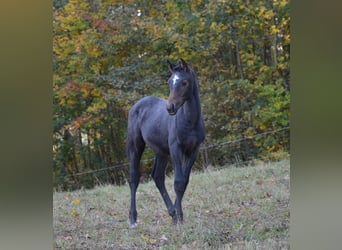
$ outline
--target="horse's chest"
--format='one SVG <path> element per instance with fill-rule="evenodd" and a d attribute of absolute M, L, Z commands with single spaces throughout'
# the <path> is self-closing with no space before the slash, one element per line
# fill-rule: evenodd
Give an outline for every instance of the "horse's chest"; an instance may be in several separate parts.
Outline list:
<path fill-rule="evenodd" d="M 186 150 L 191 150 L 195 148 L 203 141 L 200 131 L 196 130 L 184 130 L 186 129 L 178 131 L 177 136 L 177 140 L 179 144 L 183 146 Z"/>
<path fill-rule="evenodd" d="M 171 124 L 170 131 L 172 132 L 168 135 L 171 136 L 170 141 L 171 143 L 175 142 L 186 151 L 192 151 L 198 147 L 200 143 L 204 140 L 205 135 L 203 123 L 201 120 L 197 122 L 192 122 L 196 119 L 179 119 L 179 117 L 176 117 L 175 123 Z"/>

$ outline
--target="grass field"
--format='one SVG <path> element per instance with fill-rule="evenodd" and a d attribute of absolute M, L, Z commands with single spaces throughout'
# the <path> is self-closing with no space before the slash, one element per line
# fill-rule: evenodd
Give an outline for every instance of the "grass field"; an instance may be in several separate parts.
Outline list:
<path fill-rule="evenodd" d="M 128 185 L 122 186 L 100 186 L 91 190 L 82 190 L 71 192 L 54 192 L 53 200 L 54 249 L 267 249 L 289 249 L 289 226 L 290 212 L 289 203 L 290 181 L 290 164 L 288 160 L 266 164 L 262 163 L 252 167 L 238 168 L 231 166 L 218 170 L 210 167 L 203 173 L 192 173 L 189 184 L 183 199 L 184 224 L 180 226 L 173 226 L 161 197 L 153 181 L 140 185 L 137 193 L 138 227 L 134 229 L 129 229 L 128 215 L 130 195 Z M 167 178 L 166 185 L 174 201 L 173 182 L 172 177 Z"/>

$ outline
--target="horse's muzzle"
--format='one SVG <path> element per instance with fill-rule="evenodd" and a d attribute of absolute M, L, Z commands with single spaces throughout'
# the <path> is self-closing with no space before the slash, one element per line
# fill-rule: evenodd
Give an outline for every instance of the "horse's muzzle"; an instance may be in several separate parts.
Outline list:
<path fill-rule="evenodd" d="M 174 104 L 170 103 L 168 103 L 166 108 L 170 116 L 171 115 L 175 115 L 177 112 L 177 110 Z"/>

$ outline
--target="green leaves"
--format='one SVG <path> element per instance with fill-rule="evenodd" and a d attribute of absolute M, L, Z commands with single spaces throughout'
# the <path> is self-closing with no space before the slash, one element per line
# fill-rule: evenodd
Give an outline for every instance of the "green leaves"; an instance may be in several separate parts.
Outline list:
<path fill-rule="evenodd" d="M 208 144 L 224 140 L 234 139 L 280 128 L 289 124 L 289 105 L 290 15 L 289 0 L 259 1 L 210 1 L 206 0 L 153 2 L 141 0 L 119 1 L 105 1 L 70 0 L 66 3 L 55 4 L 53 22 L 53 55 L 54 73 L 53 77 L 54 127 L 54 161 L 58 174 L 71 174 L 112 165 L 125 160 L 124 148 L 127 114 L 130 107 L 140 98 L 147 95 L 154 95 L 166 98 L 168 94 L 167 80 L 169 75 L 165 61 L 183 58 L 191 63 L 199 78 L 202 108 L 205 119 Z M 237 145 L 233 152 L 221 151 L 225 155 L 225 159 L 233 159 L 236 154 L 244 154 L 246 159 L 267 154 L 279 150 L 288 151 L 288 134 L 283 133 L 270 139 L 261 138 L 245 146 Z M 75 180 L 72 185 L 83 185 Z M 112 171 L 109 175 L 117 174 Z"/>

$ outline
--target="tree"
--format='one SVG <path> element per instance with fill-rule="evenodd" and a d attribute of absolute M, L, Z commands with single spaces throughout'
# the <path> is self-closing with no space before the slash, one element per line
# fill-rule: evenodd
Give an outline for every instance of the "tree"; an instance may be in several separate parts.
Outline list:
<path fill-rule="evenodd" d="M 248 0 L 226 1 L 197 0 L 193 1 L 157 1 L 135 0 L 126 1 L 110 0 L 95 1 L 79 0 L 59 1 L 54 1 L 53 39 L 54 67 L 53 83 L 54 165 L 54 173 L 56 177 L 56 185 L 75 188 L 83 185 L 90 187 L 96 184 L 91 174 L 65 179 L 65 176 L 75 176 L 76 173 L 99 170 L 125 161 L 125 138 L 128 109 L 140 98 L 147 95 L 168 96 L 168 88 L 166 81 L 169 76 L 165 59 L 176 60 L 183 58 L 191 63 L 199 78 L 202 106 L 207 134 L 206 145 L 244 137 L 250 138 L 229 148 L 215 148 L 209 153 L 213 164 L 225 164 L 237 158 L 247 161 L 256 157 L 266 159 L 276 159 L 289 150 L 289 131 L 280 129 L 289 126 L 290 80 L 289 62 L 290 58 L 290 9 L 288 0 L 268 0 L 256 1 Z M 97 179 L 103 182 L 112 182 L 121 181 L 124 174 L 119 168 L 96 172 Z M 267 136 L 254 137 L 273 130 L 281 132 Z M 147 153 L 145 157 L 150 158 L 153 153 Z"/>

